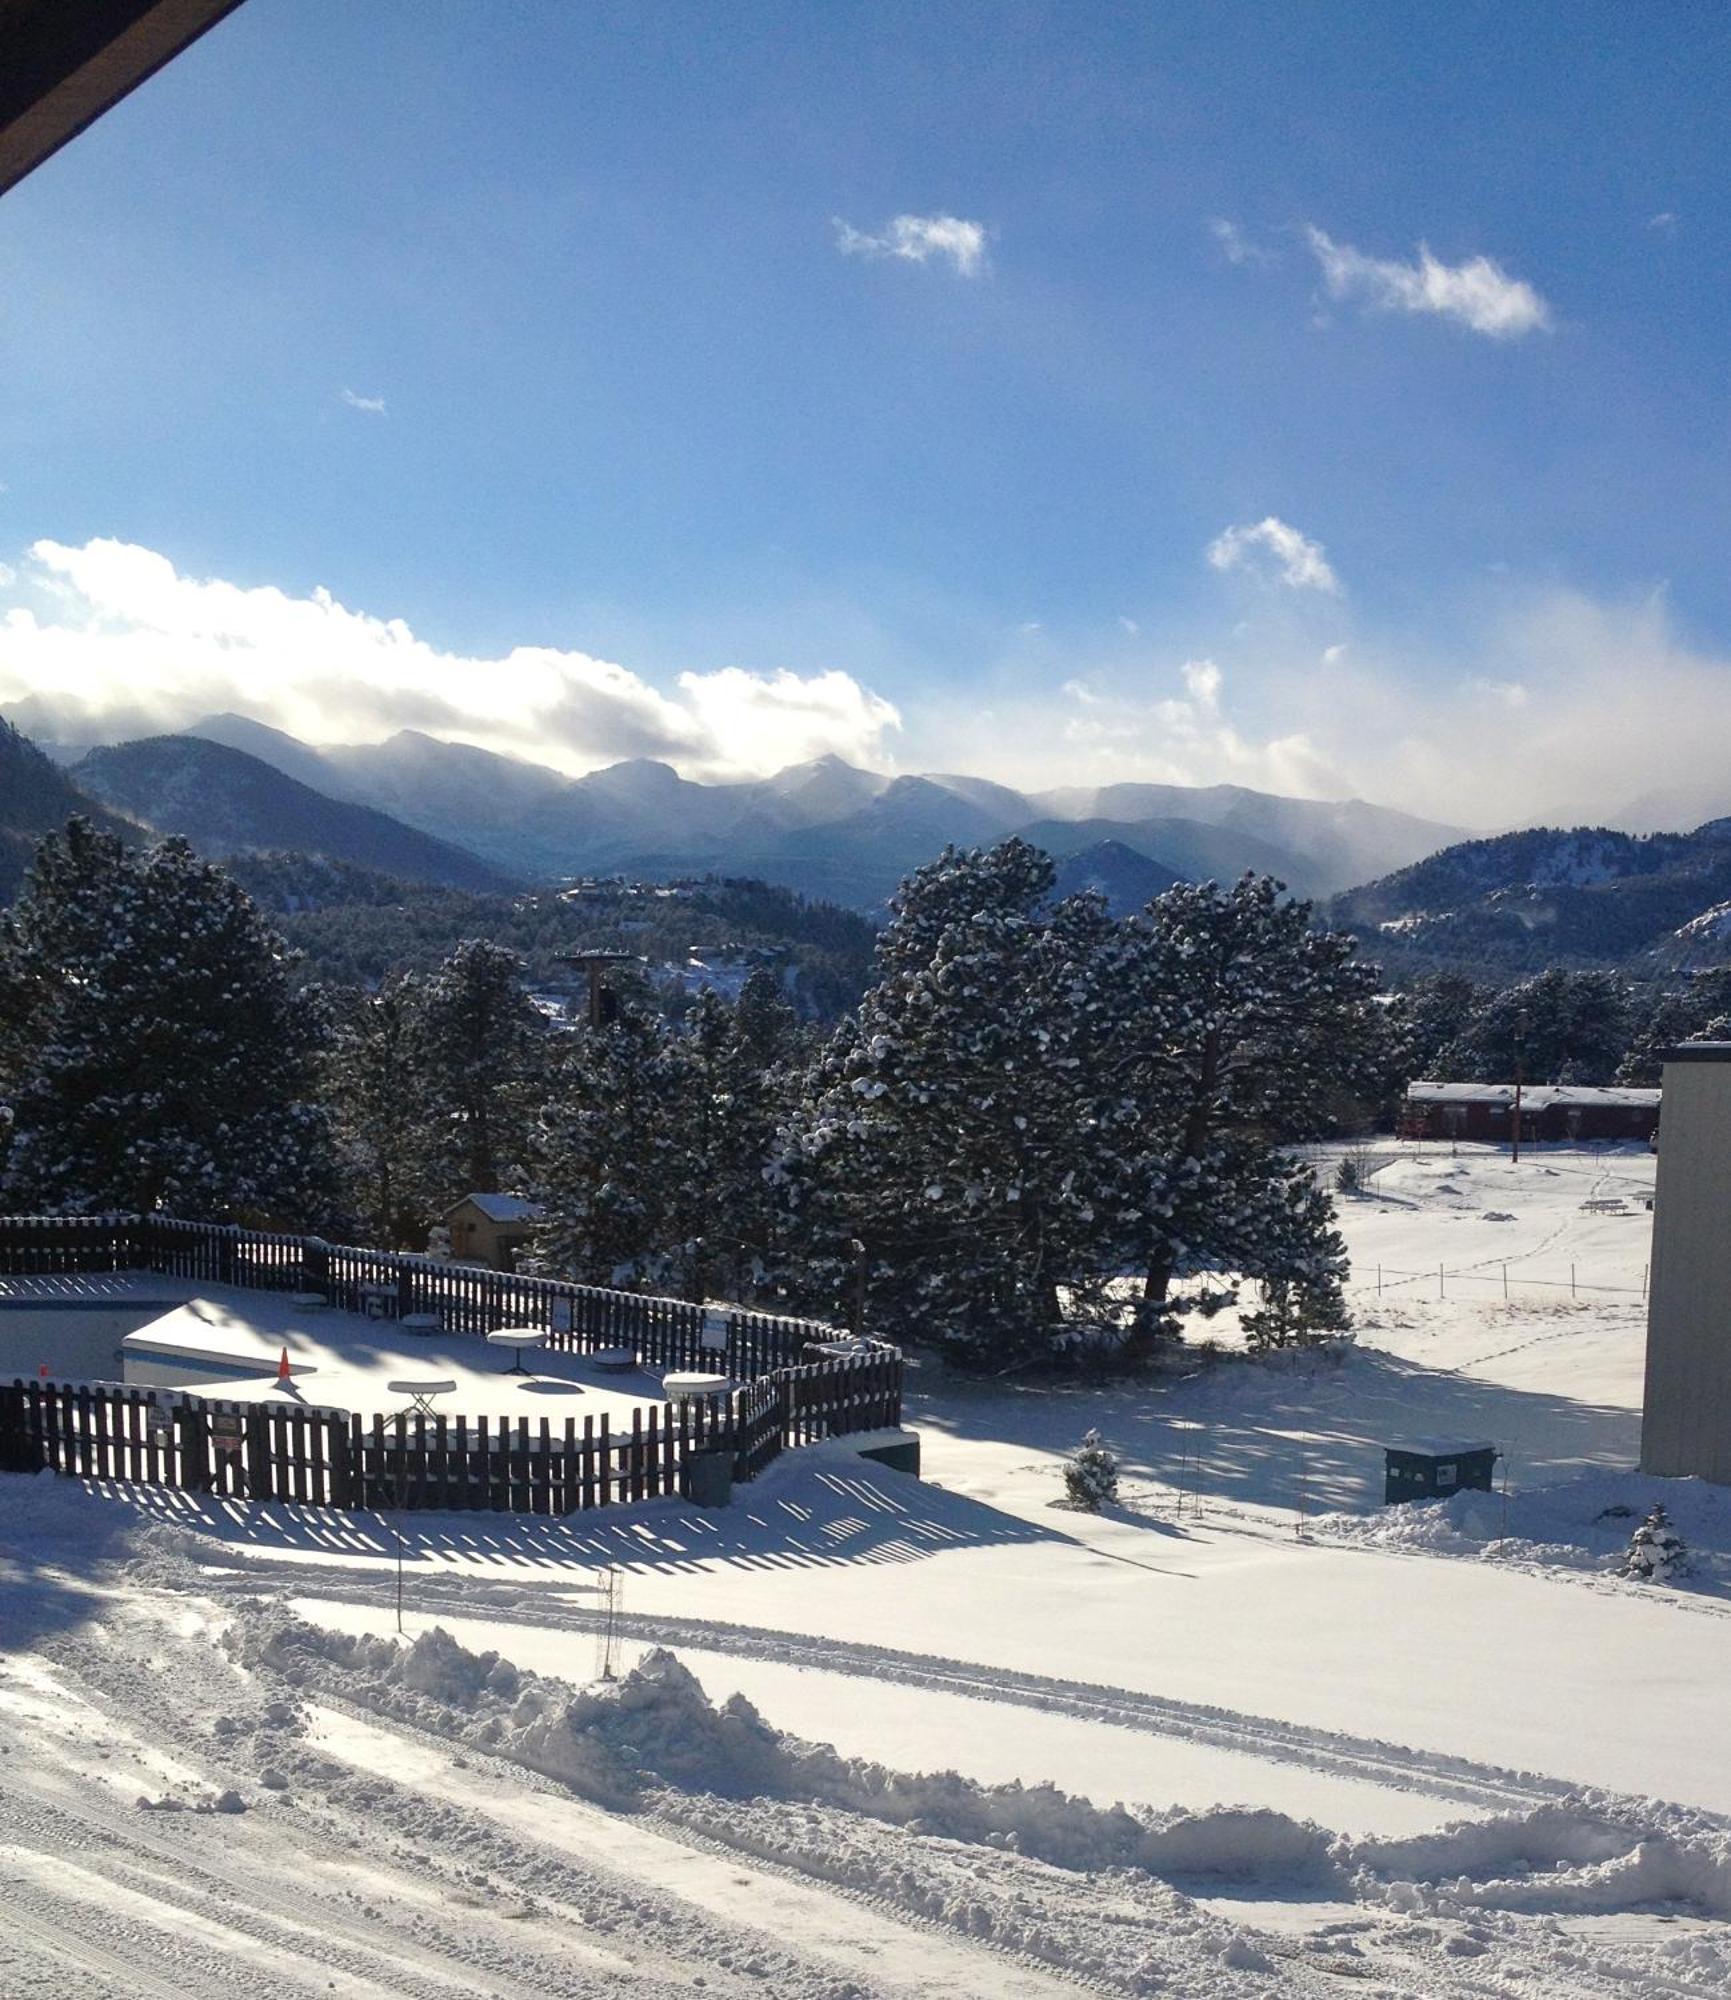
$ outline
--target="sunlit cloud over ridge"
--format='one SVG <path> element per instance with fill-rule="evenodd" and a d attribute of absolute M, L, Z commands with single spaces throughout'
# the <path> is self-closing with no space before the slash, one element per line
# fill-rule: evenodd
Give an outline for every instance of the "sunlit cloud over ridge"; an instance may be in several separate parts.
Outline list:
<path fill-rule="evenodd" d="M 525 644 L 489 660 L 446 652 L 417 637 L 405 622 L 349 609 L 320 587 L 304 595 L 182 575 L 165 555 L 133 544 L 98 537 L 77 548 L 44 539 L 32 544 L 0 627 L 0 704 L 25 704 L 34 726 L 76 742 L 121 731 L 177 730 L 214 711 L 236 709 L 314 743 L 369 740 L 406 726 L 578 772 L 627 757 L 662 757 L 694 776 L 722 777 L 763 772 L 827 753 L 879 767 L 900 718 L 894 706 L 843 672 L 754 672 L 738 667 L 682 672 L 666 692 L 626 667 L 577 650 Z"/>

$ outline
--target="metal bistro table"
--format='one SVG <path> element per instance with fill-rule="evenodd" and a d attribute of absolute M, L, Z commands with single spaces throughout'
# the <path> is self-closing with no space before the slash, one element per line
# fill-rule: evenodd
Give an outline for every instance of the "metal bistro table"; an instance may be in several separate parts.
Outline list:
<path fill-rule="evenodd" d="M 432 1402 L 437 1395 L 455 1393 L 457 1384 L 454 1378 L 404 1378 L 389 1381 L 386 1386 L 389 1393 L 408 1398 L 404 1414 L 437 1415 Z"/>
<path fill-rule="evenodd" d="M 521 1356 L 524 1349 L 540 1349 L 546 1346 L 549 1336 L 545 1329 L 530 1327 L 517 1327 L 490 1331 L 484 1336 L 489 1347 L 500 1348 L 511 1347 L 514 1352 L 514 1365 L 504 1372 L 527 1376 L 533 1372 L 523 1366 Z"/>

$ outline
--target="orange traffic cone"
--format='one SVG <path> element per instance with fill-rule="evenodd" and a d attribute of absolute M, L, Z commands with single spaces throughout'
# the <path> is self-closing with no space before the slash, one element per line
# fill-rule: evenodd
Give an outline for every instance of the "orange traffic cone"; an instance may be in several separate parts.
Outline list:
<path fill-rule="evenodd" d="M 285 1344 L 281 1351 L 277 1372 L 277 1380 L 279 1384 L 289 1384 L 292 1378 L 288 1352 Z"/>

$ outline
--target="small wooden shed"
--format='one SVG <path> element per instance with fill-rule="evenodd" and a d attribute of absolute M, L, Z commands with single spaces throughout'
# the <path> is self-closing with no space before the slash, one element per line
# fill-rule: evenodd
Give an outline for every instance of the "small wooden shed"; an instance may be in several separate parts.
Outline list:
<path fill-rule="evenodd" d="M 520 1197 L 494 1193 L 471 1193 L 448 1209 L 440 1220 L 450 1233 L 452 1258 L 460 1262 L 483 1265 L 508 1274 L 516 1269 L 518 1253 L 525 1247 L 542 1213 L 540 1206 Z"/>
<path fill-rule="evenodd" d="M 1492 1491 L 1497 1450 L 1493 1443 L 1480 1440 L 1418 1438 L 1385 1448 L 1385 1505 L 1446 1497 L 1461 1489 Z"/>

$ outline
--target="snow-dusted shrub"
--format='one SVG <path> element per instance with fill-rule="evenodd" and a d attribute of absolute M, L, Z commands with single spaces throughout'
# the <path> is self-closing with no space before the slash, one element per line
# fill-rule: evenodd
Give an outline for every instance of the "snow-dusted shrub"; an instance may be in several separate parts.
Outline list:
<path fill-rule="evenodd" d="M 1119 1462 L 1116 1454 L 1102 1440 L 1097 1431 L 1090 1429 L 1067 1461 L 1064 1470 L 1066 1493 L 1072 1504 L 1088 1511 L 1097 1511 L 1103 1505 L 1117 1500 L 1119 1479 Z"/>
<path fill-rule="evenodd" d="M 1642 1581 L 1671 1582 L 1686 1574 L 1688 1569 L 1687 1547 L 1682 1536 L 1670 1521 L 1663 1503 L 1656 1503 L 1633 1532 L 1620 1574 Z"/>

